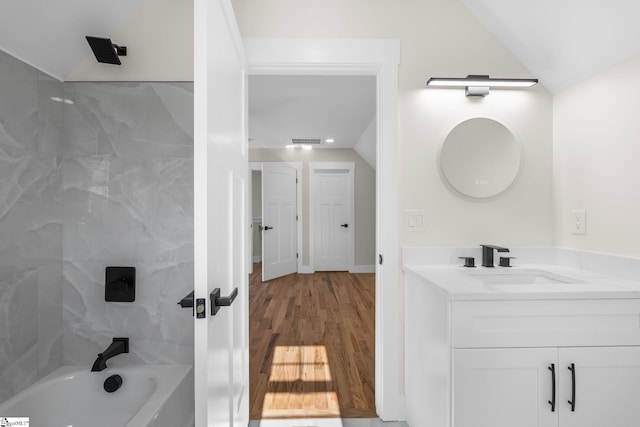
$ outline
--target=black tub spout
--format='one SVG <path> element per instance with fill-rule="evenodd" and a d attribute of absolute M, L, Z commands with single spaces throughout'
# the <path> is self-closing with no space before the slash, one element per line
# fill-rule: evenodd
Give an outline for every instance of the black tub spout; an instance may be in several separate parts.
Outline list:
<path fill-rule="evenodd" d="M 107 368 L 106 361 L 111 358 L 119 354 L 129 352 L 129 338 L 114 338 L 112 343 L 103 353 L 99 353 L 97 358 L 94 363 L 91 369 L 92 372 L 101 371 Z"/>

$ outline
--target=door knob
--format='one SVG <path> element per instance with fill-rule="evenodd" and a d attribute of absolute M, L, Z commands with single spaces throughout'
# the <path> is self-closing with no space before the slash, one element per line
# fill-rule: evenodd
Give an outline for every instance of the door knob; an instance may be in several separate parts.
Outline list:
<path fill-rule="evenodd" d="M 274 228 L 270 226 L 264 226 L 263 229 L 265 231 L 272 229 Z"/>
<path fill-rule="evenodd" d="M 342 224 L 341 227 L 348 228 L 348 224 Z"/>

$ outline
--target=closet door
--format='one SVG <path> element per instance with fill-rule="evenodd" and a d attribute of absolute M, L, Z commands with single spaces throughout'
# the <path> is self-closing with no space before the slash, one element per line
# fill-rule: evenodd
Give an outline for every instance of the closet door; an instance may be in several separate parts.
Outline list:
<path fill-rule="evenodd" d="M 560 403 L 560 426 L 565 427 L 600 427 L 604 426 L 627 427 L 636 427 L 640 425 L 640 347 L 594 347 L 590 348 L 561 348 L 559 354 L 559 379 L 561 388 Z M 573 376 L 570 368 L 573 367 Z"/>
<path fill-rule="evenodd" d="M 458 427 L 558 427 L 558 384 L 552 379 L 555 372 L 557 378 L 558 362 L 558 348 L 523 348 L 513 349 L 504 349 L 458 349 L 453 351 L 453 426 Z"/>

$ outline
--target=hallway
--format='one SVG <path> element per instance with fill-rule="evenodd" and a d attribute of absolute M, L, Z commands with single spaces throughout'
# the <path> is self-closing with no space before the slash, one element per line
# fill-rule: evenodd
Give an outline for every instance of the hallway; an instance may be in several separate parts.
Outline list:
<path fill-rule="evenodd" d="M 372 418 L 376 417 L 374 393 L 375 315 L 375 274 L 352 274 L 345 272 L 322 272 L 306 275 L 294 274 L 261 283 L 261 264 L 255 264 L 250 280 L 250 419 L 313 418 Z"/>

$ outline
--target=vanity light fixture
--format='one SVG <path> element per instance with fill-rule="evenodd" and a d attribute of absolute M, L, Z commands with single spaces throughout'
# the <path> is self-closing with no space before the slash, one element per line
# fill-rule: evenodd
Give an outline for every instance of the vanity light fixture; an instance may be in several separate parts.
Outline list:
<path fill-rule="evenodd" d="M 432 77 L 427 82 L 427 87 L 465 87 L 465 96 L 476 96 L 483 97 L 489 94 L 490 88 L 527 88 L 533 86 L 538 83 L 538 79 L 525 79 L 503 78 L 491 78 L 487 75 L 469 75 L 464 78 L 450 78 Z"/>

